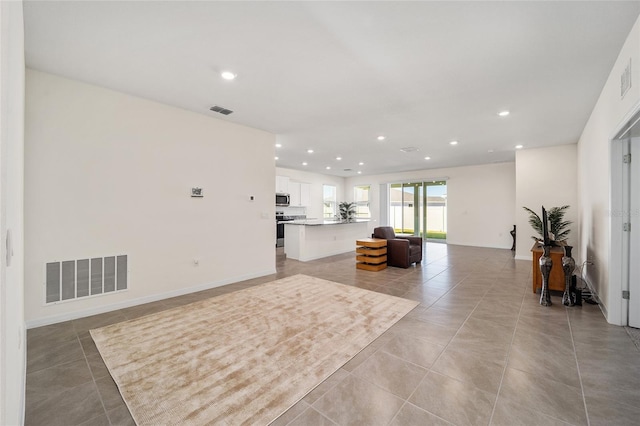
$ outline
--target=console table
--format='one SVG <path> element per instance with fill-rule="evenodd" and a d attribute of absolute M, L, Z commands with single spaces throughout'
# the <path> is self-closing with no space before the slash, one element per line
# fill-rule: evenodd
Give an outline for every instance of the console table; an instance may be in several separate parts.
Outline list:
<path fill-rule="evenodd" d="M 368 238 L 356 240 L 356 268 L 371 271 L 379 271 L 387 267 L 387 240 L 384 239 Z"/>
<path fill-rule="evenodd" d="M 562 266 L 562 258 L 564 254 L 563 246 L 553 246 L 550 251 L 550 256 L 553 263 L 549 278 L 549 290 L 564 291 L 565 289 L 565 281 L 564 272 Z M 535 242 L 531 250 L 533 254 L 532 265 L 532 285 L 533 293 L 542 288 L 542 277 L 539 265 L 539 260 L 543 253 L 542 244 Z"/>

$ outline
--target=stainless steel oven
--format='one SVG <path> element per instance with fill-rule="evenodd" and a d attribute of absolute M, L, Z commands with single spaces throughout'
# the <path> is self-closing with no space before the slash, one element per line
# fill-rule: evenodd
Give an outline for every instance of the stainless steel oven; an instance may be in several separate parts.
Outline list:
<path fill-rule="evenodd" d="M 284 247 L 285 227 L 285 222 L 294 220 L 299 219 L 305 219 L 307 216 L 303 215 L 286 216 L 283 212 L 276 212 L 276 247 Z"/>

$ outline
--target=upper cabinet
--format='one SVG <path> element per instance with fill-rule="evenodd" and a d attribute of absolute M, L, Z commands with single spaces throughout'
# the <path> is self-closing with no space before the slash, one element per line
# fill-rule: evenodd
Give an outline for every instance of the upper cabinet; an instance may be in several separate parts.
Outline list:
<path fill-rule="evenodd" d="M 289 182 L 290 206 L 299 207 L 304 207 L 309 206 L 310 200 L 310 183 Z"/>
<path fill-rule="evenodd" d="M 276 194 L 277 193 L 290 193 L 289 184 L 290 186 L 289 177 L 283 176 L 276 176 L 275 187 Z"/>
<path fill-rule="evenodd" d="M 311 185 L 308 183 L 301 183 L 300 186 L 300 205 L 303 206 L 309 206 L 310 204 L 310 199 Z"/>

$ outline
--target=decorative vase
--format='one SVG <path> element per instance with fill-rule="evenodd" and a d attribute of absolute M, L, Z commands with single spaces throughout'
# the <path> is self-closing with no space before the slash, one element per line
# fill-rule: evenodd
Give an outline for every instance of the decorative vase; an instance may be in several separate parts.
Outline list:
<path fill-rule="evenodd" d="M 572 294 L 572 276 L 576 266 L 575 261 L 571 256 L 572 246 L 564 246 L 564 255 L 562 258 L 562 267 L 564 272 L 565 282 L 565 290 L 562 299 L 562 303 L 567 306 L 574 306 L 574 298 Z"/>
<path fill-rule="evenodd" d="M 513 225 L 513 230 L 510 231 L 510 233 L 513 239 L 513 243 L 511 249 L 513 251 L 515 251 L 516 247 L 516 225 Z"/>
<path fill-rule="evenodd" d="M 549 256 L 550 252 L 551 246 L 545 245 L 543 247 L 543 253 L 539 260 L 539 265 L 542 276 L 542 287 L 541 291 L 540 304 L 544 306 L 551 306 L 552 304 L 549 289 L 549 277 L 550 273 L 553 263 L 551 257 Z"/>

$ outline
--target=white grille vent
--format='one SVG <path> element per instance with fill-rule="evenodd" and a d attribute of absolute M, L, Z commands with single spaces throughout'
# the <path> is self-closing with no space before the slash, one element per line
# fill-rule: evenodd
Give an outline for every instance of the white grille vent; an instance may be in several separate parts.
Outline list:
<path fill-rule="evenodd" d="M 404 147 L 399 150 L 405 153 L 407 153 L 419 151 L 420 150 L 416 147 Z"/>
<path fill-rule="evenodd" d="M 119 255 L 96 258 L 92 258 L 46 263 L 45 296 L 46 303 L 53 303 L 126 290 L 128 286 L 128 255 Z"/>
<path fill-rule="evenodd" d="M 233 111 L 223 107 L 217 105 L 210 108 L 210 110 L 214 112 L 217 112 L 224 115 L 228 115 L 232 113 L 233 113 Z"/>

